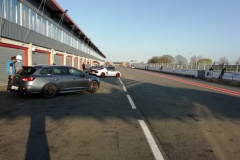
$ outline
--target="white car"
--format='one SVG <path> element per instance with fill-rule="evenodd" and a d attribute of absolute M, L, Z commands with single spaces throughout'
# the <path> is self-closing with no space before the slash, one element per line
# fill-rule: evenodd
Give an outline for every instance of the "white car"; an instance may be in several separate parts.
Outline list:
<path fill-rule="evenodd" d="M 115 70 L 115 68 L 111 68 L 106 67 L 102 68 L 95 68 L 90 71 L 90 74 L 93 75 L 102 77 L 109 76 L 120 77 L 121 75 L 121 73 L 120 72 Z"/>

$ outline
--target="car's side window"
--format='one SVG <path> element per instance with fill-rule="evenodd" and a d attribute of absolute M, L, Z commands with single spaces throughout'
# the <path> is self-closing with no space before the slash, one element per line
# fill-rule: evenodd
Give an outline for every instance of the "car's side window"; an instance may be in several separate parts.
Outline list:
<path fill-rule="evenodd" d="M 40 72 L 40 74 L 45 75 L 51 75 L 53 70 L 51 69 L 53 68 L 43 68 Z"/>
<path fill-rule="evenodd" d="M 54 68 L 53 70 L 53 74 L 56 75 L 67 75 L 67 72 L 62 68 Z"/>
<path fill-rule="evenodd" d="M 108 71 L 115 71 L 115 69 L 113 68 L 107 68 Z"/>
<path fill-rule="evenodd" d="M 78 75 L 78 76 L 82 75 L 82 72 L 73 68 L 69 68 L 69 71 L 70 75 Z"/>

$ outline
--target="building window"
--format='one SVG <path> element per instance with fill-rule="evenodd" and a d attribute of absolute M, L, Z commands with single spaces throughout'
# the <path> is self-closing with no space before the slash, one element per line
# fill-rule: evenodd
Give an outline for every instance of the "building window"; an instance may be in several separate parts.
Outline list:
<path fill-rule="evenodd" d="M 1 17 L 2 17 L 6 19 L 7 17 L 7 4 L 6 0 L 0 0 L 1 8 L 0 7 L 1 11 L 0 15 L 1 13 Z"/>
<path fill-rule="evenodd" d="M 47 34 L 46 35 L 46 30 L 47 24 L 46 26 L 46 21 L 43 17 L 42 19 L 42 34 L 46 36 Z"/>
<path fill-rule="evenodd" d="M 6 19 L 11 21 L 11 16 L 12 10 L 11 5 L 10 1 L 11 2 L 10 0 L 5 0 L 6 2 L 5 1 L 6 13 L 6 18 L 5 16 Z"/>
<path fill-rule="evenodd" d="M 3 14 L 4 16 L 3 12 L 4 14 L 4 9 L 3 11 L 4 7 L 3 4 L 3 0 L 0 0 L 0 17 L 4 17 Z"/>
<path fill-rule="evenodd" d="M 73 33 L 66 32 L 60 28 L 48 21 L 42 16 L 44 15 L 39 15 L 34 11 L 29 8 L 22 3 L 19 2 L 19 0 L 0 0 L 0 17 L 1 17 L 10 21 L 18 24 L 31 30 L 44 35 L 53 39 L 60 42 L 89 54 L 93 54 L 93 53 L 85 43 L 74 37 Z"/>
<path fill-rule="evenodd" d="M 23 15 L 22 20 L 22 26 L 23 26 L 27 28 L 29 28 L 29 8 L 24 5 L 22 5 L 22 17 Z"/>
<path fill-rule="evenodd" d="M 62 29 L 58 28 L 58 41 L 61 42 L 61 30 Z"/>
<path fill-rule="evenodd" d="M 41 33 L 40 30 L 41 32 L 41 18 L 37 13 L 36 16 L 36 32 Z"/>
<path fill-rule="evenodd" d="M 56 30 L 56 26 L 52 24 L 52 36 L 51 36 L 54 40 L 55 38 L 55 36 L 56 32 L 55 34 Z"/>
<path fill-rule="evenodd" d="M 50 37 L 51 37 L 51 24 L 48 20 L 48 25 L 47 32 L 48 32 L 47 36 Z"/>
<path fill-rule="evenodd" d="M 31 12 L 31 30 L 36 31 L 36 21 L 35 16 L 36 18 L 36 12 L 32 11 Z"/>
<path fill-rule="evenodd" d="M 61 41 L 63 44 L 63 35 L 64 33 L 61 29 Z"/>
<path fill-rule="evenodd" d="M 20 20 L 19 15 L 20 17 L 19 13 L 20 3 L 16 0 L 0 0 L 0 17 L 2 17 L 6 19 L 15 23 L 19 23 L 19 18 Z"/>

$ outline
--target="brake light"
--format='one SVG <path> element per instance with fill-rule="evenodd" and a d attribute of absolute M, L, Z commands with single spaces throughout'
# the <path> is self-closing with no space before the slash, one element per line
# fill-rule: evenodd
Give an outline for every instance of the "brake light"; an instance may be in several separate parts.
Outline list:
<path fill-rule="evenodd" d="M 23 81 L 32 81 L 36 78 L 34 77 L 29 77 L 25 78 L 22 78 Z"/>

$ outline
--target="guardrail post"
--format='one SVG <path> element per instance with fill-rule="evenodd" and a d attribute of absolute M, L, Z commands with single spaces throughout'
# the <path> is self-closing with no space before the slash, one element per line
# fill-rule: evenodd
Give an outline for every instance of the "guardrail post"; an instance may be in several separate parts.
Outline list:
<path fill-rule="evenodd" d="M 238 62 L 237 60 L 236 67 L 236 72 L 238 72 Z"/>

